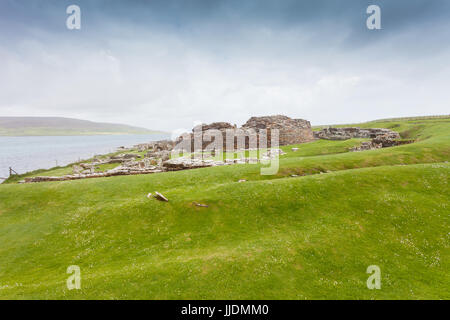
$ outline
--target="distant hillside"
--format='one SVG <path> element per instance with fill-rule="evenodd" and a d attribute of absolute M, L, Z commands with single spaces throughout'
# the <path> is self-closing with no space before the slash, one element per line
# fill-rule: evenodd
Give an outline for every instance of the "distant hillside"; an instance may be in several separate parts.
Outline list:
<path fill-rule="evenodd" d="M 0 117 L 0 136 L 45 136 L 49 135 L 53 136 L 64 135 L 86 135 L 109 134 L 143 134 L 162 133 L 159 131 L 154 131 L 143 128 L 120 124 L 102 123 L 76 119 L 59 117 Z"/>

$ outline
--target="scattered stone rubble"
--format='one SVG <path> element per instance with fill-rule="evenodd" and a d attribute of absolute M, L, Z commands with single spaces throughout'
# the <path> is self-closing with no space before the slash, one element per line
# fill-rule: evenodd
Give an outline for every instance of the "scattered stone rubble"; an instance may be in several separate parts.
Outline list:
<path fill-rule="evenodd" d="M 362 151 L 376 149 L 389 147 L 407 144 L 414 142 L 413 140 L 396 140 L 391 138 L 391 136 L 387 135 L 382 135 L 374 138 L 369 141 L 366 141 L 362 142 L 360 146 L 358 146 L 348 149 L 353 152 L 358 151 Z"/>
<path fill-rule="evenodd" d="M 28 177 L 24 179 L 23 183 L 55 181 L 63 181 L 114 176 L 124 175 L 147 174 L 169 171 L 174 171 L 199 168 L 226 165 L 252 163 L 258 163 L 260 160 L 256 158 L 231 159 L 225 159 L 224 161 L 216 160 L 211 155 L 207 156 L 201 152 L 199 153 L 193 153 L 187 157 L 181 157 L 170 159 L 171 150 L 175 144 L 174 142 L 170 143 L 166 141 L 161 141 L 143 146 L 144 145 L 140 145 L 142 151 L 149 150 L 142 160 L 139 154 L 133 153 L 125 153 L 112 156 L 105 159 L 95 159 L 90 163 L 81 163 L 73 166 L 73 174 L 61 176 L 48 176 Z M 285 154 L 281 149 L 269 149 L 261 156 L 261 160 L 269 160 L 276 156 Z M 117 167 L 101 172 L 96 172 L 99 165 L 117 163 Z"/>
<path fill-rule="evenodd" d="M 361 151 L 396 146 L 415 142 L 412 140 L 398 140 L 401 138 L 398 132 L 383 128 L 370 128 L 364 129 L 357 127 L 350 127 L 338 128 L 328 127 L 314 133 L 314 137 L 318 139 L 335 140 L 345 140 L 353 138 L 369 138 L 372 140 L 362 142 L 361 145 L 349 149 L 349 151 Z"/>
<path fill-rule="evenodd" d="M 218 160 L 201 158 L 199 154 L 196 158 L 194 152 L 193 157 L 181 157 L 168 160 L 163 162 L 162 166 L 165 171 L 174 171 L 191 169 L 207 167 L 228 165 L 237 164 L 254 164 L 259 162 L 262 160 L 269 160 L 274 158 L 277 156 L 286 154 L 280 149 L 268 149 L 261 157 L 261 159 L 248 157 L 247 158 L 233 159 L 225 159 L 224 161 Z"/>
<path fill-rule="evenodd" d="M 81 163 L 73 166 L 73 174 L 58 177 L 52 176 L 42 176 L 25 178 L 24 182 L 61 181 L 124 175 L 146 174 L 227 165 L 263 162 L 285 154 L 281 149 L 271 145 L 272 130 L 277 129 L 279 133 L 279 145 L 299 144 L 317 139 L 342 140 L 354 138 L 371 138 L 371 141 L 364 142 L 359 146 L 353 148 L 349 151 L 359 151 L 393 146 L 413 142 L 395 140 L 400 138 L 399 134 L 388 129 L 380 128 L 361 129 L 356 127 L 344 128 L 326 128 L 313 133 L 309 121 L 278 115 L 263 117 L 252 117 L 240 128 L 225 122 L 218 122 L 195 127 L 191 133 L 184 134 L 175 141 L 165 140 L 135 145 L 133 148 L 128 149 L 123 147 L 118 148 L 122 153 L 106 158 L 95 158 L 91 163 Z M 260 141 L 267 141 L 267 145 L 261 146 L 262 150 L 268 148 L 259 158 L 253 157 L 245 157 L 238 159 L 226 159 L 222 161 L 214 158 L 216 151 L 230 150 L 239 152 L 250 151 L 256 151 L 260 146 Z M 99 166 L 106 164 L 118 164 L 115 168 L 99 172 Z M 192 152 L 189 156 L 171 157 L 173 151 L 177 152 L 184 151 Z M 202 146 L 195 146 L 195 137 L 202 138 Z M 205 151 L 211 152 L 209 156 L 205 155 Z M 227 142 L 227 134 L 230 139 L 231 143 Z M 257 141 L 256 148 L 252 142 Z M 291 150 L 297 151 L 298 147 Z M 142 152 L 146 152 L 143 158 Z M 136 150 L 142 154 L 135 153 Z"/>
<path fill-rule="evenodd" d="M 357 127 L 349 127 L 339 128 L 329 127 L 313 133 L 315 138 L 319 139 L 334 140 L 345 140 L 353 138 L 375 138 L 380 136 L 384 136 L 388 139 L 400 139 L 399 133 L 389 129 L 381 128 L 370 128 L 364 129 Z"/>
<path fill-rule="evenodd" d="M 148 150 L 152 150 L 154 152 L 168 150 L 166 151 L 171 151 L 175 145 L 175 141 L 167 140 L 159 140 L 161 141 L 157 141 L 148 143 L 139 144 L 132 147 L 136 149 L 140 152 Z"/>
<path fill-rule="evenodd" d="M 80 179 L 93 178 L 108 177 L 122 175 L 148 174 L 153 173 L 162 172 L 163 170 L 156 169 L 154 170 L 128 170 L 99 172 L 95 173 L 83 174 L 78 174 L 59 176 L 49 176 L 27 177 L 23 179 L 25 183 L 35 182 L 58 181 L 78 180 Z"/>

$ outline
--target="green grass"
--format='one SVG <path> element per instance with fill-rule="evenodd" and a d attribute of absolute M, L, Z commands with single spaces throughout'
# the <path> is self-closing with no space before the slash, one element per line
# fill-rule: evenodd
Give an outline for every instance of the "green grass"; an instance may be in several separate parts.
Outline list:
<path fill-rule="evenodd" d="M 282 147 L 288 153 L 281 158 L 279 174 L 272 176 L 259 175 L 260 165 L 236 165 L 148 175 L 105 178 L 49 183 L 0 185 L 0 299 L 297 299 L 450 299 L 450 260 L 449 181 L 450 120 L 410 119 L 364 124 L 370 126 L 399 125 L 393 128 L 402 133 L 409 132 L 416 143 L 390 148 L 361 152 L 345 152 L 360 141 L 320 141 L 299 145 L 299 151 L 291 151 L 292 146 Z M 82 274 L 82 290 L 66 290 L 66 271 L 68 265 L 80 265 Z M 369 290 L 366 286 L 368 265 L 381 266 L 382 290 Z M 168 203 L 146 198 L 147 192 L 159 191 L 170 199 Z M 193 201 L 208 204 L 208 209 L 194 206 Z M 290 177 L 293 172 L 307 176 Z"/>
<path fill-rule="evenodd" d="M 40 169 L 32 171 L 22 174 L 18 174 L 12 175 L 7 179 L 2 183 L 4 184 L 16 183 L 22 180 L 26 177 L 47 176 L 60 176 L 70 174 L 74 173 L 73 172 L 72 164 L 62 167 L 59 166 L 48 169 Z"/>
<path fill-rule="evenodd" d="M 86 163 L 93 162 L 94 158 L 99 159 L 106 159 L 112 156 L 117 155 L 123 153 L 134 153 L 138 154 L 137 159 L 143 158 L 143 152 L 131 151 L 133 152 L 125 151 L 119 151 L 115 152 L 102 155 L 98 155 L 92 158 L 83 160 L 63 166 L 64 167 L 59 166 L 48 169 L 40 169 L 28 172 L 22 174 L 18 174 L 12 175 L 2 183 L 5 184 L 16 183 L 23 180 L 27 177 L 46 176 L 60 176 L 73 174 L 73 165 L 80 165 L 80 163 Z M 104 164 L 96 166 L 96 172 L 100 172 L 115 168 L 120 164 L 114 163 L 116 164 Z"/>

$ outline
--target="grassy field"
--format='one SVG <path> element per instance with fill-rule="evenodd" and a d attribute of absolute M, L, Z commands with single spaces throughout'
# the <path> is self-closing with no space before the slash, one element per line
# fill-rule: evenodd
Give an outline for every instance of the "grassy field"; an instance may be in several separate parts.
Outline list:
<path fill-rule="evenodd" d="M 450 169 L 450 117 L 424 119 L 412 118 L 371 122 L 357 125 L 363 127 L 387 127 L 400 132 L 403 138 L 416 139 L 414 144 L 361 152 L 346 152 L 362 140 L 334 141 L 321 140 L 300 145 L 297 152 L 291 151 L 292 146 L 282 147 L 288 153 L 281 157 L 278 175 L 260 176 L 260 165 L 236 165 L 157 174 L 20 185 L 12 183 L 0 185 L 0 299 L 390 299 L 450 299 L 450 190 L 448 184 Z M 81 266 L 82 289 L 69 291 L 66 286 L 66 268 L 71 265 Z M 381 269 L 381 290 L 368 290 L 366 267 L 377 264 Z M 158 190 L 170 199 L 168 203 L 146 198 L 147 194 Z M 207 208 L 194 206 L 193 201 L 208 204 Z"/>

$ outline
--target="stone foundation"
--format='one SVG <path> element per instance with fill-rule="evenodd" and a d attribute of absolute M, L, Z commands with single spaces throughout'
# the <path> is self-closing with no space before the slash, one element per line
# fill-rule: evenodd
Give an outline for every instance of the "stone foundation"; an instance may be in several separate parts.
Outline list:
<path fill-rule="evenodd" d="M 388 139 L 400 139 L 399 133 L 388 129 L 382 128 L 370 128 L 364 129 L 357 127 L 349 127 L 337 128 L 329 127 L 323 129 L 319 131 L 314 131 L 314 137 L 318 139 L 335 140 L 345 140 L 353 138 L 375 138 L 380 136 L 384 136 Z"/>
<path fill-rule="evenodd" d="M 353 147 L 348 151 L 362 151 L 376 149 L 396 146 L 413 143 L 415 141 L 413 140 L 396 140 L 391 138 L 389 134 L 385 134 L 387 135 L 380 135 L 373 138 L 369 141 L 366 141 L 362 142 L 360 146 Z"/>

